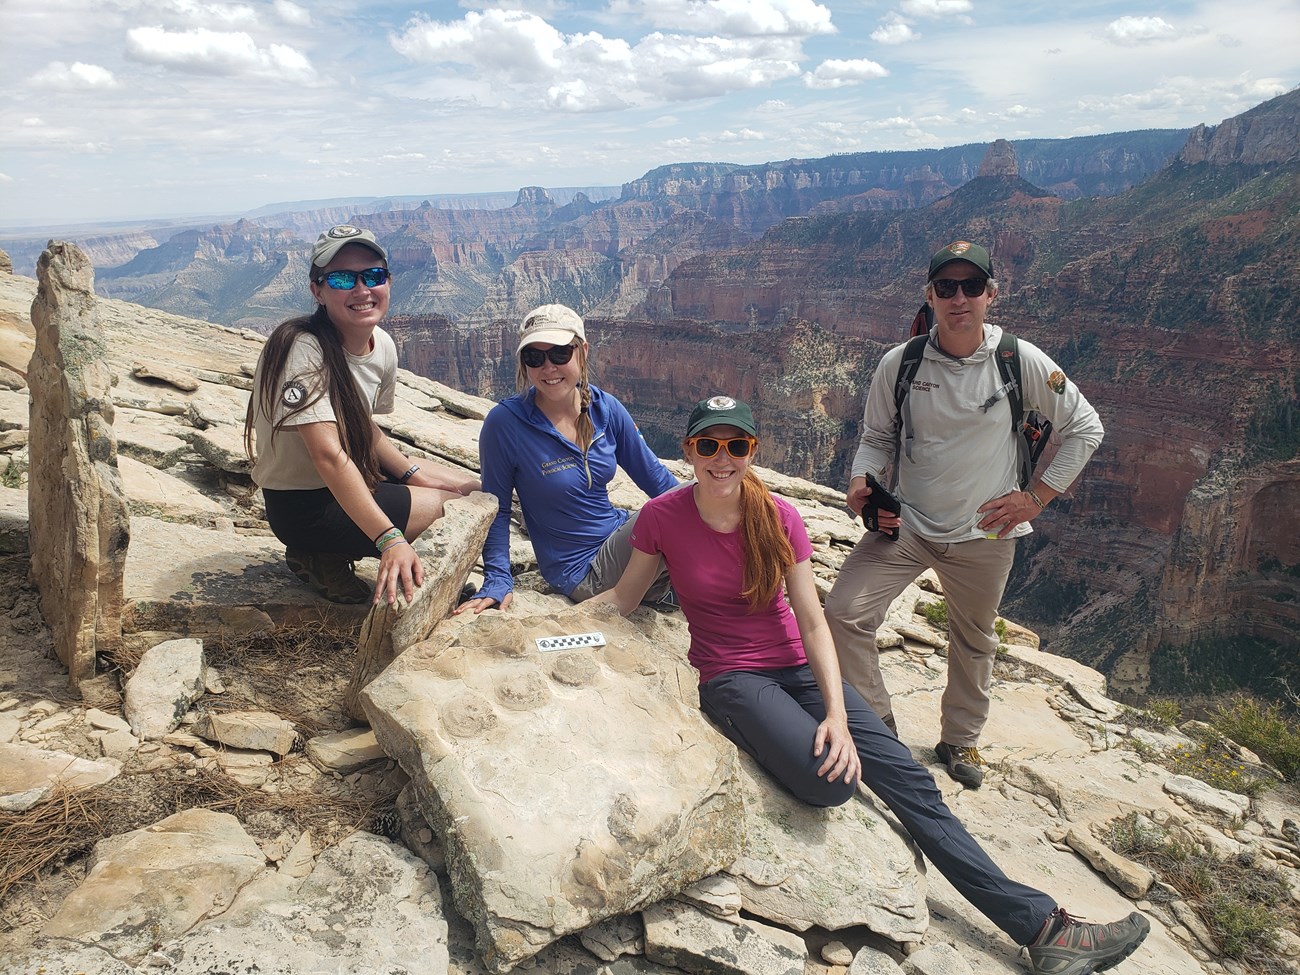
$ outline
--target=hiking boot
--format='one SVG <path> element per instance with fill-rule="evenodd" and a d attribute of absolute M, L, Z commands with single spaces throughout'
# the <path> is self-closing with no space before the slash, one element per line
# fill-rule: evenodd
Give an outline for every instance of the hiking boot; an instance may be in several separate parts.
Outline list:
<path fill-rule="evenodd" d="M 944 763 L 951 778 L 969 788 L 974 789 L 981 787 L 984 773 L 981 768 L 987 764 L 979 754 L 976 747 L 960 747 L 941 742 L 934 747 L 939 760 Z"/>
<path fill-rule="evenodd" d="M 356 577 L 352 562 L 347 556 L 328 553 L 306 553 L 286 549 L 286 562 L 291 571 L 312 590 L 329 601 L 341 604 L 361 604 L 369 602 L 372 596 L 370 587 Z"/>
<path fill-rule="evenodd" d="M 1151 923 L 1142 915 L 1133 911 L 1123 920 L 1105 924 L 1087 923 L 1071 917 L 1064 909 L 1057 908 L 1048 918 L 1036 940 L 1025 948 L 1030 960 L 1031 970 L 1036 975 L 1086 975 L 1090 973 L 1107 971 L 1132 954 L 1148 935 Z"/>

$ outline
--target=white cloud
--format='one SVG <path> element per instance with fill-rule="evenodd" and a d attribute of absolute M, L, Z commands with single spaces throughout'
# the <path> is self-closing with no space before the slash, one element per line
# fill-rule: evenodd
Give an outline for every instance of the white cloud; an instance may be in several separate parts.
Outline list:
<path fill-rule="evenodd" d="M 968 14 L 973 10 L 973 3 L 969 0 L 902 0 L 900 7 L 903 13 L 913 16 L 929 19 L 941 19 Z M 968 19 L 963 16 L 962 21 Z"/>
<path fill-rule="evenodd" d="M 748 128 L 743 128 L 738 130 L 723 130 L 718 137 L 718 141 L 731 143 L 760 141 L 766 138 L 764 134 Z"/>
<path fill-rule="evenodd" d="M 1114 42 L 1125 45 L 1134 45 L 1157 41 L 1174 39 L 1177 35 L 1176 28 L 1161 17 L 1145 17 L 1125 16 L 1111 22 L 1106 26 L 1106 35 Z"/>
<path fill-rule="evenodd" d="M 309 26 L 312 22 L 311 14 L 309 10 L 290 0 L 275 0 L 274 5 L 275 13 L 283 23 L 293 26 Z"/>
<path fill-rule="evenodd" d="M 30 78 L 31 83 L 39 87 L 60 90 L 78 90 L 111 89 L 119 86 L 112 72 L 102 66 L 77 62 L 70 65 L 60 61 L 53 61 Z"/>
<path fill-rule="evenodd" d="M 450 79 L 464 81 L 467 75 L 503 103 L 541 104 L 566 112 L 594 112 L 719 96 L 732 91 L 756 89 L 798 75 L 803 53 L 797 38 L 697 36 L 652 32 L 633 45 L 620 38 L 608 38 L 596 32 L 565 35 L 534 14 L 519 11 L 491 10 L 467 13 L 460 21 L 447 23 L 418 18 L 409 22 L 401 34 L 389 37 L 393 48 L 412 62 L 466 66 L 449 74 Z"/>
<path fill-rule="evenodd" d="M 302 83 L 315 81 L 315 72 L 306 56 L 288 45 L 273 44 L 260 49 L 247 32 L 214 31 L 203 28 L 175 32 L 156 27 L 142 27 L 128 30 L 126 52 L 128 57 L 141 62 L 160 65 L 194 73 L 218 75 L 246 75 Z"/>
<path fill-rule="evenodd" d="M 836 33 L 829 9 L 813 0 L 613 0 L 609 5 L 609 13 L 617 17 L 630 16 L 649 23 L 656 28 L 729 36 L 810 36 Z"/>
<path fill-rule="evenodd" d="M 165 11 L 175 14 L 174 22 L 189 25 L 207 25 L 226 28 L 253 27 L 258 24 L 258 16 L 256 11 L 248 5 L 224 3 L 205 3 L 194 0 L 171 0 L 160 5 Z"/>
<path fill-rule="evenodd" d="M 824 61 L 812 72 L 804 74 L 804 81 L 809 88 L 824 89 L 838 88 L 888 76 L 888 70 L 876 62 L 866 59 L 843 60 L 837 59 L 829 59 Z"/>
<path fill-rule="evenodd" d="M 922 36 L 905 21 L 895 15 L 884 20 L 876 30 L 871 33 L 870 38 L 880 44 L 893 45 L 902 44 L 917 40 Z"/>
<path fill-rule="evenodd" d="M 0 183 L 5 183 L 14 182 L 13 178 L 2 172 L 0 172 Z"/>

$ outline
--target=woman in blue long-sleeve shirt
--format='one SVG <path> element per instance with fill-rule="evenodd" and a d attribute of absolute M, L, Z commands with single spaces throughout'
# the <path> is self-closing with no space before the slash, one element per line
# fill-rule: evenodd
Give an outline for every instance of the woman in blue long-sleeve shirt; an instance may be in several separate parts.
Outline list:
<path fill-rule="evenodd" d="M 523 392 L 499 403 L 484 421 L 479 446 L 483 489 L 499 498 L 499 510 L 484 547 L 485 584 L 457 612 L 509 606 L 513 587 L 509 556 L 509 527 L 512 493 L 517 493 L 541 573 L 552 587 L 579 602 L 615 585 L 630 555 L 630 528 L 635 516 L 610 504 L 607 485 L 620 466 L 650 498 L 677 486 L 677 481 L 645 443 L 625 407 L 616 398 L 591 384 L 587 372 L 588 351 L 582 317 L 565 305 L 551 304 L 534 309 L 524 318 L 519 332 L 517 379 Z M 647 598 L 658 599 L 668 590 L 666 576 Z"/>

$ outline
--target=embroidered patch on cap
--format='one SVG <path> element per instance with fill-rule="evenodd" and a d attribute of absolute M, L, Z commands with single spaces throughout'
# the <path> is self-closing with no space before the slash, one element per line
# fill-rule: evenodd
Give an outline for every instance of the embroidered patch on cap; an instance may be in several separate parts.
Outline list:
<path fill-rule="evenodd" d="M 282 386 L 281 395 L 282 401 L 286 407 L 296 407 L 300 405 L 306 397 L 307 393 L 306 387 L 299 381 L 295 379 L 287 382 Z"/>
<path fill-rule="evenodd" d="M 326 232 L 325 236 L 334 239 L 347 239 L 362 234 L 362 229 L 349 225 L 340 225 L 331 228 Z"/>
<path fill-rule="evenodd" d="M 948 245 L 946 250 L 955 255 L 965 254 L 970 249 L 971 245 L 968 241 L 957 241 Z"/>
<path fill-rule="evenodd" d="M 1054 392 L 1059 395 L 1063 395 L 1065 391 L 1067 382 L 1065 374 L 1058 370 L 1051 373 L 1047 380 L 1048 387 Z"/>
<path fill-rule="evenodd" d="M 737 405 L 735 400 L 727 396 L 716 396 L 709 399 L 706 403 L 706 408 L 713 410 L 728 410 L 733 408 Z"/>

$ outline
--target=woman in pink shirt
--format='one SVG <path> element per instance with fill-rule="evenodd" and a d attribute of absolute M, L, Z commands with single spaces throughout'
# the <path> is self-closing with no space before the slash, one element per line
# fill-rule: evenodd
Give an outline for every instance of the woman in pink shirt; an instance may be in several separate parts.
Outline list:
<path fill-rule="evenodd" d="M 697 481 L 645 502 L 632 535 L 633 555 L 616 587 L 595 599 L 615 603 L 624 615 L 636 608 L 664 560 L 690 629 L 689 661 L 700 671 L 700 707 L 721 732 L 760 763 L 783 786 L 809 805 L 832 806 L 848 802 L 861 781 L 892 810 L 926 856 L 971 903 L 1028 951 L 1032 971 L 1041 975 L 1076 975 L 1109 969 L 1134 951 L 1150 931 L 1149 922 L 1137 912 L 1110 924 L 1083 923 L 1069 916 L 1049 895 L 1006 877 L 946 805 L 933 779 L 853 688 L 844 683 L 815 587 L 806 527 L 794 506 L 772 495 L 750 467 L 759 439 L 750 407 L 724 395 L 698 403 L 689 418 L 683 450 Z"/>

